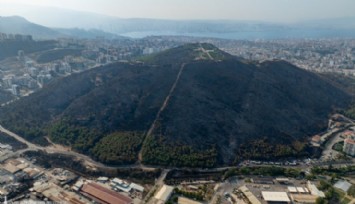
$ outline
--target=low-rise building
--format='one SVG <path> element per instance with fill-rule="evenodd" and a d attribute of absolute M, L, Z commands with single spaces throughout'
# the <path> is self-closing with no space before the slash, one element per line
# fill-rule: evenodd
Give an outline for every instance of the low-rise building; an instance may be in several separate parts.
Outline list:
<path fill-rule="evenodd" d="M 346 138 L 350 137 L 355 136 L 355 133 L 352 131 L 348 130 L 344 132 L 343 131 L 342 135 L 345 139 Z"/>
<path fill-rule="evenodd" d="M 4 144 L 0 143 L 0 147 L 1 149 L 5 149 L 12 150 L 12 146 L 7 144 Z"/>
<path fill-rule="evenodd" d="M 350 188 L 352 185 L 352 184 L 347 181 L 343 180 L 341 180 L 337 182 L 334 184 L 334 187 L 339 189 L 345 192 L 347 192 Z"/>
<path fill-rule="evenodd" d="M 56 203 L 60 203 L 79 204 L 84 204 L 89 202 L 85 199 L 79 196 L 72 192 L 67 191 L 52 183 L 47 183 L 37 182 L 34 184 L 33 191 L 34 191 L 42 195 L 46 198 Z"/>
<path fill-rule="evenodd" d="M 286 192 L 276 192 L 266 191 L 262 191 L 261 193 L 264 200 L 268 203 L 277 203 L 279 204 L 286 203 L 286 204 L 291 202 L 291 201 L 288 196 Z"/>
<path fill-rule="evenodd" d="M 243 186 L 239 188 L 239 189 L 248 200 L 251 204 L 261 204 L 261 203 L 256 197 L 248 188 L 249 187 Z"/>
<path fill-rule="evenodd" d="M 291 181 L 287 178 L 276 178 L 276 181 L 281 184 L 289 184 L 290 182 Z"/>
<path fill-rule="evenodd" d="M 318 196 L 309 194 L 290 194 L 291 200 L 295 203 L 305 203 L 303 204 L 312 203 L 312 204 L 316 203 L 316 198 L 317 200 Z"/>
<path fill-rule="evenodd" d="M 298 193 L 297 188 L 292 186 L 288 186 L 287 189 L 288 187 L 288 192 L 292 194 L 297 194 Z"/>
<path fill-rule="evenodd" d="M 117 189 L 124 192 L 128 193 L 131 190 L 130 185 L 129 183 L 122 180 L 118 178 L 114 178 L 114 180 L 113 178 L 110 184 L 113 189 Z"/>
<path fill-rule="evenodd" d="M 9 162 L 4 165 L 4 169 L 13 174 L 18 173 L 16 172 L 20 171 L 20 169 L 16 167 L 16 166 Z"/>
<path fill-rule="evenodd" d="M 131 192 L 132 190 L 140 192 L 143 192 L 145 188 L 139 185 L 134 183 L 130 183 L 126 181 L 122 180 L 118 178 L 115 178 L 111 180 L 110 186 L 115 190 L 119 190 L 124 192 L 127 193 Z"/>
<path fill-rule="evenodd" d="M 158 202 L 158 203 L 162 203 L 162 204 L 167 202 L 173 192 L 174 188 L 174 187 L 166 185 L 163 185 L 161 189 L 158 191 L 154 197 Z"/>
<path fill-rule="evenodd" d="M 144 191 L 144 187 L 135 183 L 131 183 L 130 185 L 131 189 L 139 192 L 143 192 Z"/>
<path fill-rule="evenodd" d="M 87 183 L 82 186 L 81 190 L 82 194 L 93 200 L 98 203 L 105 204 L 131 204 L 133 203 L 132 199 L 128 197 L 116 192 L 95 183 Z"/>
<path fill-rule="evenodd" d="M 309 181 L 307 183 L 307 187 L 311 194 L 317 196 L 317 197 L 321 197 L 324 198 L 325 196 L 324 192 L 320 191 L 316 186 L 317 185 L 315 185 Z"/>
<path fill-rule="evenodd" d="M 51 171 L 51 174 L 56 181 L 55 183 L 56 183 L 62 186 L 67 185 L 65 184 L 70 183 L 78 178 L 78 176 L 74 173 L 68 170 L 67 170 L 60 168 L 56 168 Z"/>
<path fill-rule="evenodd" d="M 309 192 L 306 188 L 300 187 L 296 187 L 298 193 L 303 194 L 305 194 Z"/>
<path fill-rule="evenodd" d="M 312 137 L 311 140 L 311 144 L 314 146 L 320 146 L 321 142 L 321 136 L 320 135 L 316 135 Z"/>
<path fill-rule="evenodd" d="M 84 184 L 83 180 L 78 180 L 72 187 L 73 190 L 75 191 L 79 191 L 82 187 Z"/>
<path fill-rule="evenodd" d="M 355 156 L 355 139 L 352 137 L 350 137 L 344 140 L 344 142 L 343 151 L 347 154 L 351 156 Z"/>
<path fill-rule="evenodd" d="M 42 171 L 36 168 L 32 168 L 28 167 L 28 168 L 23 169 L 23 173 L 24 171 L 30 178 L 35 179 L 41 176 L 43 173 Z"/>
<path fill-rule="evenodd" d="M 100 177 L 96 180 L 101 183 L 105 183 L 108 182 L 109 178 L 107 177 Z"/>

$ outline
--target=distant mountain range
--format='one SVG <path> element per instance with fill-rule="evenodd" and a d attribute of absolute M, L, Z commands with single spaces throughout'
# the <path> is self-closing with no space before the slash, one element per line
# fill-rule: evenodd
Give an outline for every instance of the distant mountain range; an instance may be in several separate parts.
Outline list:
<path fill-rule="evenodd" d="M 286 24 L 255 21 L 227 20 L 174 20 L 152 19 L 135 18 L 127 19 L 91 13 L 55 8 L 28 7 L 22 8 L 24 16 L 32 21 L 50 28 L 65 28 L 65 30 L 61 29 L 54 29 L 44 31 L 44 28 L 35 27 L 40 30 L 36 33 L 33 29 L 33 24 L 28 31 L 21 29 L 14 30 L 22 33 L 32 31 L 30 32 L 38 34 L 43 32 L 44 37 L 68 35 L 70 36 L 92 38 L 98 35 L 111 38 L 120 36 L 135 37 L 144 37 L 154 35 L 179 35 L 199 37 L 207 37 L 250 40 L 257 39 L 303 38 L 321 38 L 344 37 L 352 37 L 355 32 L 355 17 L 317 20 Z"/>
<path fill-rule="evenodd" d="M 63 37 L 64 35 L 56 31 L 46 27 L 36 24 L 32 23 L 28 21 L 24 18 L 17 16 L 13 16 L 11 17 L 0 17 L 0 32 L 10 34 L 14 34 L 31 35 L 34 37 L 44 38 L 49 39 L 49 38 L 53 39 L 54 38 Z"/>
<path fill-rule="evenodd" d="M 54 39 L 62 37 L 85 38 L 90 39 L 98 37 L 115 38 L 123 38 L 117 35 L 109 33 L 96 29 L 89 29 L 69 28 L 64 29 L 56 28 L 50 28 L 30 22 L 24 18 L 19 16 L 1 17 L 0 15 L 0 33 L 13 34 L 32 35 L 36 39 Z"/>
<path fill-rule="evenodd" d="M 309 137 L 327 128 L 328 117 L 338 108 L 346 108 L 351 100 L 351 96 L 347 92 L 314 73 L 306 71 L 284 61 L 268 61 L 261 63 L 250 62 L 230 55 L 209 44 L 189 44 L 142 58 L 140 63 L 116 63 L 69 76 L 51 83 L 39 91 L 0 109 L 0 124 L 31 141 L 44 145 L 48 144 L 44 136 L 49 136 L 52 141 L 72 147 L 76 151 L 87 154 L 100 161 L 112 164 L 125 164 L 139 161 L 145 164 L 176 166 L 208 167 L 220 165 L 234 164 L 243 159 L 270 159 L 274 160 L 289 157 L 312 156 L 312 151 L 308 144 Z"/>

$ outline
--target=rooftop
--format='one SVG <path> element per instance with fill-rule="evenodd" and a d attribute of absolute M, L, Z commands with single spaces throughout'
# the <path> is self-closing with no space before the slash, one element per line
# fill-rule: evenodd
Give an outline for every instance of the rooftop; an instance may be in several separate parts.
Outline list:
<path fill-rule="evenodd" d="M 261 204 L 261 203 L 255 196 L 246 186 L 243 186 L 238 189 L 242 191 L 242 192 L 247 198 L 251 204 Z"/>
<path fill-rule="evenodd" d="M 294 202 L 303 203 L 312 203 L 312 204 L 316 202 L 316 200 L 318 197 L 318 196 L 307 194 L 292 194 L 291 197 Z"/>
<path fill-rule="evenodd" d="M 344 140 L 345 143 L 350 144 L 355 144 L 355 140 L 351 139 L 352 138 L 348 138 Z"/>
<path fill-rule="evenodd" d="M 344 180 L 341 180 L 337 182 L 334 184 L 334 187 L 342 190 L 345 192 L 347 192 L 350 188 L 352 185 L 352 184 Z"/>
<path fill-rule="evenodd" d="M 300 193 L 306 193 L 307 191 L 302 187 L 297 187 L 297 191 Z"/>
<path fill-rule="evenodd" d="M 289 182 L 289 179 L 288 178 L 284 178 L 280 177 L 282 178 L 276 178 L 276 181 L 281 182 Z"/>
<path fill-rule="evenodd" d="M 312 137 L 312 141 L 317 142 L 319 142 L 321 140 L 321 136 L 317 135 L 316 135 Z"/>
<path fill-rule="evenodd" d="M 290 200 L 286 192 L 274 192 L 262 191 L 261 194 L 262 192 L 262 197 L 263 197 L 265 201 L 270 202 L 290 202 Z"/>
<path fill-rule="evenodd" d="M 9 162 L 10 163 L 5 164 L 4 169 L 10 172 L 11 173 L 15 173 L 19 171 L 20 169 L 16 167 L 16 166 Z"/>
<path fill-rule="evenodd" d="M 174 189 L 174 187 L 166 185 L 163 185 L 163 186 L 158 192 L 155 196 L 156 199 L 159 200 L 164 201 L 164 202 L 168 200 L 170 196 Z"/>
<path fill-rule="evenodd" d="M 128 204 L 132 203 L 132 200 L 130 198 L 113 191 L 95 183 L 88 183 L 83 186 L 81 190 L 88 195 L 96 200 L 96 199 L 102 203 L 115 204 Z"/>
<path fill-rule="evenodd" d="M 287 187 L 289 192 L 293 193 L 297 193 L 297 188 L 295 187 L 289 186 Z"/>
<path fill-rule="evenodd" d="M 133 183 L 131 183 L 130 186 L 132 189 L 142 192 L 144 191 L 144 187 L 140 185 Z"/>
<path fill-rule="evenodd" d="M 178 197 L 178 204 L 201 204 L 201 202 L 199 202 L 183 197 Z"/>
<path fill-rule="evenodd" d="M 320 191 L 314 184 L 309 181 L 307 182 L 307 186 L 312 195 L 315 195 L 319 197 L 325 197 L 325 196 L 324 192 Z"/>
<path fill-rule="evenodd" d="M 352 131 L 346 130 L 348 131 L 346 131 L 342 134 L 346 137 L 354 135 L 354 132 Z"/>

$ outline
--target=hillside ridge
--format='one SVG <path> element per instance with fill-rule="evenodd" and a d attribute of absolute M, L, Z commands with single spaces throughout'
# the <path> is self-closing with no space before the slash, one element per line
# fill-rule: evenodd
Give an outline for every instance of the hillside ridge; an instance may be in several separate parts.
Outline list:
<path fill-rule="evenodd" d="M 67 146 L 78 152 L 86 154 L 99 161 L 114 165 L 139 163 L 151 165 L 205 167 L 237 163 L 244 159 L 281 159 L 289 157 L 311 157 L 313 150 L 308 144 L 309 137 L 326 128 L 329 115 L 339 108 L 347 108 L 352 97 L 345 91 L 316 74 L 301 69 L 285 61 L 269 61 L 261 63 L 251 62 L 226 54 L 210 44 L 186 44 L 148 57 L 139 63 L 116 63 L 90 70 L 54 81 L 38 92 L 0 109 L 0 124 L 30 141 L 38 144 L 49 145 L 43 136 L 49 136 L 53 142 Z M 206 50 L 215 50 L 209 52 L 210 56 L 206 54 Z"/>

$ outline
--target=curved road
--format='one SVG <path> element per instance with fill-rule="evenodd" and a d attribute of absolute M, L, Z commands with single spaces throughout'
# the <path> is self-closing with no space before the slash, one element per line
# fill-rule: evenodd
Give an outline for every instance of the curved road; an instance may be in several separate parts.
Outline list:
<path fill-rule="evenodd" d="M 167 170 L 171 168 L 167 167 L 159 166 L 147 166 L 140 163 L 139 164 L 125 165 L 116 166 L 112 165 L 106 165 L 102 163 L 98 162 L 94 160 L 88 156 L 72 151 L 67 151 L 57 148 L 54 146 L 43 147 L 32 143 L 23 138 L 15 133 L 14 133 L 0 125 L 0 131 L 29 146 L 25 149 L 19 150 L 13 153 L 15 155 L 19 155 L 27 151 L 43 151 L 50 154 L 56 154 L 54 153 L 61 154 L 71 156 L 83 161 L 90 165 L 94 167 L 101 168 L 115 169 L 122 168 L 120 169 L 135 168 L 139 168 L 143 170 L 153 170 L 158 168 Z M 300 168 L 309 168 L 313 166 L 327 166 L 331 164 L 334 166 L 353 165 L 353 161 L 336 161 L 320 162 L 315 164 L 309 165 L 305 165 L 305 164 L 294 166 Z M 208 169 L 202 168 L 195 168 L 195 170 L 200 171 L 222 171 L 227 170 L 231 168 L 235 168 L 238 166 L 226 166 L 224 167 L 220 167 Z M 271 166 L 269 165 L 248 165 L 251 166 Z M 181 169 L 188 169 L 186 168 L 173 168 L 178 170 Z M 289 166 L 284 166 L 287 167 Z"/>
<path fill-rule="evenodd" d="M 15 154 L 21 154 L 27 151 L 43 151 L 50 154 L 54 154 L 54 153 L 72 156 L 84 161 L 90 165 L 101 168 L 132 168 L 137 167 L 148 170 L 153 168 L 146 167 L 142 165 L 135 165 L 113 166 L 109 166 L 99 162 L 95 161 L 88 156 L 72 151 L 65 151 L 61 149 L 55 148 L 54 146 L 50 146 L 44 147 L 34 144 L 28 141 L 15 133 L 14 133 L 0 125 L 0 131 L 14 138 L 20 142 L 26 144 L 28 147 L 25 149 L 19 150 L 13 153 Z"/>

